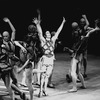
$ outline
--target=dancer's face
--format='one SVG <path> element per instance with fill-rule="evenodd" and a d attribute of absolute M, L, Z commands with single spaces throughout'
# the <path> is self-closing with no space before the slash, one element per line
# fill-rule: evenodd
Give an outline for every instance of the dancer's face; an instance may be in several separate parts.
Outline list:
<path fill-rule="evenodd" d="M 85 19 L 83 18 L 81 18 L 80 23 L 80 24 L 83 28 L 86 24 Z"/>
<path fill-rule="evenodd" d="M 45 36 L 46 34 L 46 40 L 50 40 L 51 39 L 51 35 L 49 31 L 46 31 Z"/>
<path fill-rule="evenodd" d="M 8 32 L 6 31 L 4 32 L 3 33 L 3 37 L 4 41 L 9 41 L 9 37 L 10 37 Z"/>

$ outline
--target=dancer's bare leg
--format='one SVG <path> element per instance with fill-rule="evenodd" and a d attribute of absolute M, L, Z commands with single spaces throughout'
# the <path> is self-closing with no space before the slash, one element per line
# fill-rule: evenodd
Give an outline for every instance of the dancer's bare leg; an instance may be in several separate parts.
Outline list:
<path fill-rule="evenodd" d="M 53 65 L 51 65 L 47 67 L 45 81 L 44 79 L 45 83 L 44 86 L 44 90 L 45 96 L 48 95 L 47 92 L 47 86 L 49 79 L 50 75 L 51 76 L 53 69 Z"/>
<path fill-rule="evenodd" d="M 42 64 L 42 60 L 40 59 L 37 65 L 37 69 L 40 70 L 41 70 Z M 40 77 L 41 73 L 37 73 L 37 84 L 40 85 Z"/>
<path fill-rule="evenodd" d="M 8 74 L 4 74 L 6 75 L 2 78 L 7 89 L 11 98 L 11 100 L 15 100 L 14 92 L 11 87 L 11 86 L 10 73 L 6 73 Z"/>
<path fill-rule="evenodd" d="M 41 73 L 40 80 L 40 89 L 38 97 L 41 97 L 43 94 L 43 88 L 45 77 L 44 73 Z"/>
<path fill-rule="evenodd" d="M 83 55 L 83 62 L 84 72 L 83 75 L 85 79 L 87 76 L 86 72 L 87 70 L 87 51 L 85 51 Z"/>
<path fill-rule="evenodd" d="M 23 76 L 22 80 L 20 84 L 24 86 L 26 86 L 25 79 L 26 81 L 26 70 L 24 68 L 23 72 Z"/>
<path fill-rule="evenodd" d="M 84 82 L 84 78 L 82 74 L 81 73 L 81 69 L 82 67 L 80 63 L 78 63 L 78 72 L 77 73 L 80 80 L 83 88 L 85 89 L 86 87 Z"/>
<path fill-rule="evenodd" d="M 44 72 L 46 71 L 46 66 L 44 64 L 42 67 L 41 65 L 41 69 L 42 70 L 38 69 L 38 72 L 41 71 L 40 78 L 40 91 L 38 96 L 41 97 L 43 94 L 43 89 L 45 82 L 45 78 L 46 76 Z"/>
<path fill-rule="evenodd" d="M 72 58 L 71 65 L 71 75 L 72 77 L 73 87 L 70 91 L 69 89 L 69 92 L 76 92 L 77 90 L 77 74 L 76 73 L 78 60 L 74 58 Z"/>
<path fill-rule="evenodd" d="M 30 64 L 27 66 L 30 67 L 26 69 L 26 81 L 25 81 L 28 87 L 30 95 L 30 100 L 33 100 L 33 94 L 34 90 L 33 92 L 32 81 L 33 74 L 32 71 L 32 65 Z"/>

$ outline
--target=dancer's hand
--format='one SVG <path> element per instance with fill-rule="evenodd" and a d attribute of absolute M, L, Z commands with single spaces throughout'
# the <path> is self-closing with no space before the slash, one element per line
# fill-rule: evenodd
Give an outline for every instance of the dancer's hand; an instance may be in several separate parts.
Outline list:
<path fill-rule="evenodd" d="M 27 53 L 27 50 L 25 48 L 21 48 L 23 53 Z"/>
<path fill-rule="evenodd" d="M 95 22 L 96 23 L 100 22 L 100 19 L 96 19 Z"/>
<path fill-rule="evenodd" d="M 95 22 L 95 27 L 98 27 L 99 29 L 98 24 L 100 23 L 100 19 L 96 19 Z"/>
<path fill-rule="evenodd" d="M 66 21 L 64 16 L 63 19 L 63 23 L 67 22 Z"/>
<path fill-rule="evenodd" d="M 63 50 L 64 51 L 69 51 L 69 48 L 68 47 L 64 47 Z"/>
<path fill-rule="evenodd" d="M 66 51 L 67 48 L 65 47 L 64 46 L 63 51 Z"/>
<path fill-rule="evenodd" d="M 21 68 L 17 68 L 16 71 L 18 74 L 23 70 Z"/>
<path fill-rule="evenodd" d="M 32 22 L 36 24 L 40 23 L 38 19 L 36 18 L 34 18 Z"/>
<path fill-rule="evenodd" d="M 9 22 L 10 20 L 6 17 L 2 19 L 6 22 Z"/>
<path fill-rule="evenodd" d="M 83 18 L 86 18 L 86 15 L 82 15 Z"/>
<path fill-rule="evenodd" d="M 86 36 L 81 36 L 81 41 L 84 37 Z"/>
<path fill-rule="evenodd" d="M 98 26 L 94 29 L 99 30 L 100 30 L 100 28 Z"/>

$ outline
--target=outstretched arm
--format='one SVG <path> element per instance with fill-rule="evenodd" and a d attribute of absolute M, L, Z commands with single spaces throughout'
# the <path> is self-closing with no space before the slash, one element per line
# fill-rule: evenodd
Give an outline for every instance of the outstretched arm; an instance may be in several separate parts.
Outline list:
<path fill-rule="evenodd" d="M 45 37 L 44 39 L 42 29 L 40 23 L 40 22 L 37 18 L 33 19 L 32 23 L 33 21 L 36 25 L 38 33 L 40 40 L 41 41 L 45 41 Z"/>
<path fill-rule="evenodd" d="M 91 33 L 95 32 L 96 31 L 100 30 L 100 28 L 98 27 L 95 28 L 89 31 L 85 37 L 89 37 Z"/>
<path fill-rule="evenodd" d="M 89 22 L 86 16 L 87 15 L 82 15 L 82 16 L 85 20 L 86 24 L 84 28 L 85 29 L 87 29 L 89 25 Z"/>
<path fill-rule="evenodd" d="M 17 73 L 19 73 L 23 71 L 29 63 L 30 62 L 29 58 L 24 64 L 22 67 L 17 69 Z"/>
<path fill-rule="evenodd" d="M 27 51 L 18 41 L 14 41 L 15 45 L 21 48 L 23 52 L 27 52 Z"/>
<path fill-rule="evenodd" d="M 52 40 L 56 40 L 58 37 L 58 36 L 60 33 L 63 27 L 65 22 L 66 22 L 65 18 L 63 16 L 63 20 L 60 26 L 55 34 L 52 38 Z"/>
<path fill-rule="evenodd" d="M 15 31 L 16 31 L 14 27 L 8 18 L 4 18 L 3 20 L 9 24 L 11 28 L 12 32 L 11 36 L 11 40 L 15 40 Z"/>

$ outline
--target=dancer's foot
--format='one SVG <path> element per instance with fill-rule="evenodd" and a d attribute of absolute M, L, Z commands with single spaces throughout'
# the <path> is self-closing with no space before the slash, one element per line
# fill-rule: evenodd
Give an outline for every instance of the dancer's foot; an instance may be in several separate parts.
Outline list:
<path fill-rule="evenodd" d="M 51 83 L 46 86 L 50 88 L 55 88 L 54 84 Z"/>
<path fill-rule="evenodd" d="M 40 86 L 40 84 L 36 83 L 32 83 L 32 85 L 35 85 Z"/>
<path fill-rule="evenodd" d="M 48 96 L 47 92 L 43 90 L 43 92 L 44 96 Z"/>
<path fill-rule="evenodd" d="M 20 95 L 20 93 L 16 91 L 13 92 L 17 95 Z"/>
<path fill-rule="evenodd" d="M 67 91 L 70 93 L 75 92 L 77 92 L 77 88 L 73 88 Z"/>
<path fill-rule="evenodd" d="M 87 74 L 83 74 L 83 77 L 86 78 L 87 78 Z"/>
<path fill-rule="evenodd" d="M 27 85 L 25 84 L 20 83 L 20 86 L 27 87 Z"/>
<path fill-rule="evenodd" d="M 86 89 L 86 86 L 82 86 L 79 88 L 83 89 Z"/>
<path fill-rule="evenodd" d="M 42 97 L 42 91 L 40 91 L 38 95 L 39 98 Z"/>
<path fill-rule="evenodd" d="M 77 78 L 77 82 L 81 82 L 80 79 Z"/>
<path fill-rule="evenodd" d="M 25 94 L 26 93 L 21 93 L 20 96 L 21 99 L 24 100 L 28 100 L 28 99 Z"/>

